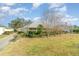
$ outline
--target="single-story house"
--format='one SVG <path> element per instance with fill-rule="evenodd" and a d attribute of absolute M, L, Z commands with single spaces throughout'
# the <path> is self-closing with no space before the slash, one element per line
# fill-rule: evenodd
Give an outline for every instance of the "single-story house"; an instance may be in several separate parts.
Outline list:
<path fill-rule="evenodd" d="M 1 27 L 0 28 L 0 35 L 2 35 L 4 33 L 8 31 L 9 32 L 13 31 L 15 30 L 11 28 Z"/>
<path fill-rule="evenodd" d="M 5 31 L 10 32 L 10 31 L 14 31 L 14 29 L 10 28 L 5 28 Z"/>
<path fill-rule="evenodd" d="M 36 21 L 31 24 L 27 26 L 27 25 L 23 27 L 18 29 L 18 31 L 25 31 L 23 32 L 30 31 L 36 31 L 37 26 L 39 25 L 43 25 L 45 31 L 46 29 L 46 28 L 43 23 L 42 23 L 38 21 L 39 22 Z M 70 32 L 70 31 L 67 25 L 60 24 L 62 25 L 58 25 L 54 27 L 53 28 L 53 29 L 57 28 L 57 30 L 61 30 L 65 32 Z M 51 30 L 50 28 L 49 30 Z"/>
<path fill-rule="evenodd" d="M 35 31 L 38 25 L 42 25 L 42 23 L 37 21 L 33 22 L 32 24 L 24 26 L 24 27 L 18 29 L 18 31 L 24 31 L 25 32 L 29 30 L 29 31 L 32 30 L 30 31 Z"/>
<path fill-rule="evenodd" d="M 0 35 L 2 35 L 5 31 L 5 27 L 0 27 Z"/>

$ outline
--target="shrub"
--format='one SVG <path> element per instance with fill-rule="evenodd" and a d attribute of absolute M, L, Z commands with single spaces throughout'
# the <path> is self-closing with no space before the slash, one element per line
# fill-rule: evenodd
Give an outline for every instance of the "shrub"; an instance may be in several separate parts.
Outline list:
<path fill-rule="evenodd" d="M 18 31 L 17 33 L 23 37 L 25 37 L 27 33 L 26 32 Z"/>
<path fill-rule="evenodd" d="M 73 32 L 75 33 L 79 33 L 79 29 L 74 29 Z"/>
<path fill-rule="evenodd" d="M 36 34 L 36 32 L 34 31 L 29 31 L 25 34 L 29 37 L 34 37 Z"/>
<path fill-rule="evenodd" d="M 37 32 L 37 35 L 42 35 L 43 31 L 43 26 L 42 25 L 38 25 L 36 30 L 37 30 L 36 34 Z"/>
<path fill-rule="evenodd" d="M 17 32 L 16 28 L 15 30 L 14 28 L 14 32 Z"/>

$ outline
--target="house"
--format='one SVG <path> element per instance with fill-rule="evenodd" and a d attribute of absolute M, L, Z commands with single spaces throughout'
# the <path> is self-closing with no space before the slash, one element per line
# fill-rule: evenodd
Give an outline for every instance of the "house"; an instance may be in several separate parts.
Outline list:
<path fill-rule="evenodd" d="M 33 22 L 32 24 L 24 26 L 24 27 L 18 29 L 18 31 L 22 31 L 25 32 L 29 30 L 30 31 L 36 31 L 37 26 L 41 24 L 42 26 L 42 23 L 38 21 Z"/>
<path fill-rule="evenodd" d="M 15 30 L 11 28 L 7 28 L 3 26 L 0 26 L 0 35 L 1 35 L 6 32 L 11 32 Z"/>
<path fill-rule="evenodd" d="M 5 31 L 8 32 L 14 31 L 14 29 L 10 28 L 5 28 Z"/>
<path fill-rule="evenodd" d="M 36 21 L 32 23 L 32 24 L 24 26 L 24 27 L 18 29 L 18 31 L 24 31 L 22 32 L 32 31 L 36 31 L 37 26 L 39 25 L 43 25 L 44 29 L 42 30 L 45 31 L 47 30 L 46 25 L 45 27 L 43 23 L 39 21 Z M 63 24 L 59 24 L 61 25 L 56 25 L 52 26 L 52 28 L 49 27 L 49 31 L 54 31 L 54 30 L 66 32 L 70 32 L 69 27 L 70 26 Z"/>
<path fill-rule="evenodd" d="M 5 31 L 5 27 L 0 27 L 0 35 L 2 35 Z"/>

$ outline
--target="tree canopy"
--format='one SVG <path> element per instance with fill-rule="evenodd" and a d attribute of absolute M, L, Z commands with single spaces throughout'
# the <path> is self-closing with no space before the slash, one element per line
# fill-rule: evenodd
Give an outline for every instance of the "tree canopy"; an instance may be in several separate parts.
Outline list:
<path fill-rule="evenodd" d="M 9 27 L 16 29 L 21 28 L 26 25 L 30 24 L 32 21 L 30 20 L 26 20 L 23 18 L 17 18 L 13 20 L 9 23 Z"/>

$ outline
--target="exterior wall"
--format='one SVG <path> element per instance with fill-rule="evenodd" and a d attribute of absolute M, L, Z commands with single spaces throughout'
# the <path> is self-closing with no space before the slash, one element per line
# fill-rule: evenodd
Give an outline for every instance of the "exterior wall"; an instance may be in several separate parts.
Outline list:
<path fill-rule="evenodd" d="M 14 31 L 14 29 L 5 29 L 5 31 Z"/>
<path fill-rule="evenodd" d="M 15 30 L 13 29 L 7 29 L 4 27 L 0 27 L 0 35 L 1 35 L 6 32 L 11 32 Z"/>
<path fill-rule="evenodd" d="M 1 35 L 5 32 L 5 28 L 4 27 L 0 27 L 0 35 Z"/>

